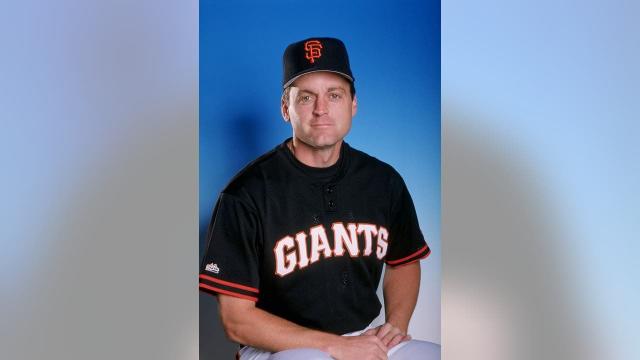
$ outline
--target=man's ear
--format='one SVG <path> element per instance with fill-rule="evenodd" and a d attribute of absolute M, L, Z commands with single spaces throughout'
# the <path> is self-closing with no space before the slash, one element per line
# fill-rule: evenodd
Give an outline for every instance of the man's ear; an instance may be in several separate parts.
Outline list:
<path fill-rule="evenodd" d="M 357 105 L 357 98 L 355 94 L 352 101 L 352 117 L 354 117 L 356 115 L 358 106 Z"/>
<path fill-rule="evenodd" d="M 290 118 L 289 113 L 289 107 L 284 98 L 282 99 L 281 100 L 281 113 L 283 118 L 285 122 L 289 122 Z"/>

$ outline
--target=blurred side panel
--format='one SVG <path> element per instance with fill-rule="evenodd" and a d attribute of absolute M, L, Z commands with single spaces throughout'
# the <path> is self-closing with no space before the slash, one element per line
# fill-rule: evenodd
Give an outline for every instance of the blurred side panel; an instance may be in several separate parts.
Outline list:
<path fill-rule="evenodd" d="M 198 1 L 28 1 L 4 2 L 0 7 L 0 161 L 1 165 L 0 249 L 0 347 L 3 359 L 197 359 L 198 298 L 196 288 L 197 252 Z"/>
<path fill-rule="evenodd" d="M 631 1 L 598 2 L 594 1 L 487 1 L 445 1 L 442 6 L 443 166 L 442 222 L 443 252 L 443 359 L 639 359 L 638 338 L 639 271 L 638 252 L 640 185 L 639 150 L 640 46 L 639 3 Z"/>

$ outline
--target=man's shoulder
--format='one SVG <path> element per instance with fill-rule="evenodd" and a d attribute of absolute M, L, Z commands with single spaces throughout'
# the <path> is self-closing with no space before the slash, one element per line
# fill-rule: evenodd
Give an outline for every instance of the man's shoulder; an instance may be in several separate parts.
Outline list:
<path fill-rule="evenodd" d="M 393 166 L 386 162 L 361 150 L 355 149 L 357 148 L 350 147 L 354 169 L 358 171 L 375 172 L 379 176 L 383 175 L 392 178 L 402 178 L 398 172 Z"/>
<path fill-rule="evenodd" d="M 281 167 L 280 144 L 274 148 L 261 155 L 249 163 L 233 176 L 227 185 L 223 188 L 222 192 L 237 196 L 243 193 L 259 191 L 266 178 L 269 178 L 269 173 Z"/>

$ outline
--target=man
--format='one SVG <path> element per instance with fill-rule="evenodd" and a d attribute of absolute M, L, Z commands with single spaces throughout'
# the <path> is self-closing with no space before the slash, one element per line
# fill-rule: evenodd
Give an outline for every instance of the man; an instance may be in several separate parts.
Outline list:
<path fill-rule="evenodd" d="M 284 73 L 281 109 L 284 119 L 292 125 L 293 136 L 243 169 L 222 191 L 216 205 L 209 229 L 207 251 L 201 267 L 200 289 L 218 296 L 221 319 L 228 338 L 243 345 L 239 353 L 240 359 L 439 359 L 439 346 L 422 341 L 412 340 L 406 331 L 417 300 L 420 276 L 419 260 L 429 255 L 430 251 L 420 231 L 412 200 L 400 175 L 390 166 L 351 147 L 343 140 L 350 130 L 352 119 L 357 111 L 354 82 L 345 46 L 340 40 L 331 38 L 311 38 L 289 45 L 283 56 Z M 382 326 L 370 328 L 381 308 L 376 292 L 385 262 L 388 266 L 383 283 L 386 321 Z"/>

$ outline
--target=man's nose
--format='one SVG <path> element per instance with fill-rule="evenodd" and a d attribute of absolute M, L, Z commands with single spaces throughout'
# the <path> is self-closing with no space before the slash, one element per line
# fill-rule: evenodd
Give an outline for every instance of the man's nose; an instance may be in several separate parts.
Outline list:
<path fill-rule="evenodd" d="M 321 97 L 318 97 L 315 103 L 314 112 L 315 115 L 323 115 L 327 113 L 327 110 L 328 102 L 324 97 L 320 96 Z"/>

